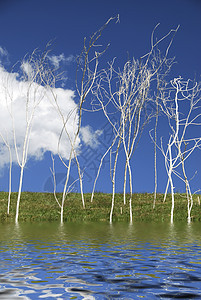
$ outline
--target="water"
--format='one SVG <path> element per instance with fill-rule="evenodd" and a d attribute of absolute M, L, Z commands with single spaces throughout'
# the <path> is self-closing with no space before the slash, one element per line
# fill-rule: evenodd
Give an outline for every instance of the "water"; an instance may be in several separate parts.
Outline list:
<path fill-rule="evenodd" d="M 1 225 L 0 232 L 0 299 L 122 299 L 201 299 L 201 224 L 176 224 L 172 226 L 168 224 L 158 224 L 140 223 L 132 225 L 118 223 L 113 225 L 92 223 L 88 224 L 67 224 L 63 226 L 53 223 L 36 224 Z"/>

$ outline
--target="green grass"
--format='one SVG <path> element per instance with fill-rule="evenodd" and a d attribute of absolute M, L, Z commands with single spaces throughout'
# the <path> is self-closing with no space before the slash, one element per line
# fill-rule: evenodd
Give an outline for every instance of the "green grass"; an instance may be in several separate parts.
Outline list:
<path fill-rule="evenodd" d="M 65 202 L 64 217 L 64 221 L 77 221 L 81 222 L 96 221 L 109 221 L 109 216 L 111 204 L 111 194 L 96 193 L 92 204 L 90 201 L 90 194 L 85 194 L 86 208 L 83 210 L 80 194 L 70 193 Z M 53 194 L 49 193 L 41 193 L 23 192 L 21 196 L 19 221 L 23 222 L 28 221 L 60 221 L 60 209 L 54 198 Z M 133 209 L 133 221 L 145 221 L 149 222 L 168 221 L 170 220 L 171 202 L 171 195 L 168 195 L 165 203 L 163 203 L 163 195 L 158 193 L 155 210 L 153 207 L 153 194 L 144 193 L 142 194 L 133 194 L 133 201 L 132 205 Z M 10 212 L 9 217 L 7 214 L 7 201 L 8 193 L 4 192 L 0 192 L 0 222 L 14 222 L 15 218 L 15 210 L 17 197 L 17 193 L 12 193 Z M 113 216 L 113 221 L 129 221 L 129 206 L 128 201 L 129 197 L 127 194 L 127 203 L 124 207 L 122 194 L 116 194 L 114 211 Z M 175 194 L 175 200 L 174 221 L 187 221 L 187 201 L 184 194 Z M 201 207 L 198 202 L 198 196 L 195 196 L 192 212 L 192 221 L 201 221 Z M 58 198 L 61 198 L 61 194 L 57 194 Z"/>

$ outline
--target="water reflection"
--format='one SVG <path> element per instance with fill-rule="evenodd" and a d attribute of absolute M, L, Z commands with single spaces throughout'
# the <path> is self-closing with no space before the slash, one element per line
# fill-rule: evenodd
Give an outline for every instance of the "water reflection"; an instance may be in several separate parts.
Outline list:
<path fill-rule="evenodd" d="M 0 230 L 0 299 L 109 299 L 136 299 L 140 298 L 147 299 L 195 299 L 201 299 L 201 239 L 200 234 L 201 224 L 157 224 L 141 223 L 132 225 L 119 223 L 111 225 L 102 223 L 76 224 L 66 224 L 62 225 L 53 223 L 33 224 L 19 224 L 17 226 L 2 224 Z"/>

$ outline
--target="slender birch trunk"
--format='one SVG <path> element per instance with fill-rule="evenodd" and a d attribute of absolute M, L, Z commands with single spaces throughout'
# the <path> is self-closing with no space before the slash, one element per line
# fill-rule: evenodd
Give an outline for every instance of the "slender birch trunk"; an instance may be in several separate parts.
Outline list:
<path fill-rule="evenodd" d="M 174 216 L 174 188 L 172 178 L 170 177 L 171 192 L 172 205 L 171 206 L 171 216 L 170 220 L 171 224 L 173 224 Z"/>
<path fill-rule="evenodd" d="M 182 168 L 184 179 L 186 191 L 187 202 L 187 206 L 188 216 L 187 220 L 190 225 L 191 222 L 191 212 L 193 205 L 193 199 L 189 183 L 186 173 L 184 163 L 184 159 L 182 159 Z"/>
<path fill-rule="evenodd" d="M 154 137 L 155 142 L 154 145 L 154 186 L 155 186 L 154 190 L 154 194 L 153 209 L 154 209 L 156 204 L 157 190 L 157 131 L 158 119 L 159 109 L 158 100 L 158 96 L 157 94 L 156 105 L 156 116 L 155 120 Z"/>
<path fill-rule="evenodd" d="M 174 188 L 172 178 L 172 171 L 173 167 L 172 162 L 172 144 L 170 145 L 168 145 L 169 159 L 169 169 L 168 176 L 171 188 L 171 196 L 172 200 L 171 213 L 171 224 L 173 223 L 174 213 Z"/>
<path fill-rule="evenodd" d="M 21 167 L 20 174 L 20 178 L 18 192 L 17 202 L 16 209 L 15 223 L 18 223 L 19 215 L 20 200 L 21 198 L 22 185 L 23 179 L 24 167 Z"/>
<path fill-rule="evenodd" d="M 126 205 L 126 190 L 127 176 L 127 172 L 128 164 L 127 160 L 125 165 L 124 172 L 124 180 L 123 193 L 123 197 L 124 205 Z"/>
<path fill-rule="evenodd" d="M 112 200 L 111 204 L 110 219 L 110 224 L 112 223 L 112 219 L 114 207 L 115 195 L 115 190 L 116 174 L 116 170 L 118 157 L 119 153 L 119 149 L 122 141 L 121 142 L 121 138 L 120 136 L 116 152 L 114 164 L 113 170 L 112 181 Z"/>
<path fill-rule="evenodd" d="M 132 174 L 131 170 L 130 163 L 128 164 L 129 174 L 130 189 L 130 193 L 129 206 L 130 219 L 130 223 L 131 225 L 133 224 L 133 220 L 132 207 L 132 196 L 133 192 L 132 181 Z"/>
<path fill-rule="evenodd" d="M 170 181 L 169 180 L 169 176 L 168 179 L 165 191 L 163 201 L 164 203 L 166 201 L 167 195 L 168 190 Z"/>
<path fill-rule="evenodd" d="M 9 155 L 10 159 L 9 170 L 9 185 L 8 198 L 8 202 L 7 213 L 9 216 L 10 210 L 11 197 L 12 187 L 12 155 L 10 147 L 9 148 Z"/>
<path fill-rule="evenodd" d="M 68 183 L 70 174 L 70 171 L 72 159 L 72 149 L 71 151 L 70 157 L 69 159 L 69 163 L 67 169 L 67 173 L 65 182 L 62 195 L 61 210 L 61 223 L 63 223 L 63 216 L 64 210 L 64 206 L 66 195 Z"/>

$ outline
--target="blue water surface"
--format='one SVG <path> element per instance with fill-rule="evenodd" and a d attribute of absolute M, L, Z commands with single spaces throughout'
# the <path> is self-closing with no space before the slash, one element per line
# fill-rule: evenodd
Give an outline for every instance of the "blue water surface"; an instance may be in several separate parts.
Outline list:
<path fill-rule="evenodd" d="M 132 225 L 120 223 L 111 225 L 105 223 L 73 224 L 66 224 L 62 226 L 57 223 L 49 223 L 33 224 L 1 225 L 0 234 L 0 299 L 123 299 L 201 299 L 201 224 L 197 223 L 189 225 L 185 224 L 160 224 L 139 223 Z"/>

